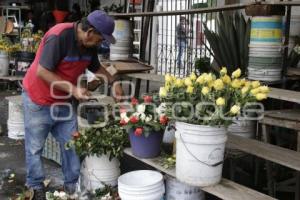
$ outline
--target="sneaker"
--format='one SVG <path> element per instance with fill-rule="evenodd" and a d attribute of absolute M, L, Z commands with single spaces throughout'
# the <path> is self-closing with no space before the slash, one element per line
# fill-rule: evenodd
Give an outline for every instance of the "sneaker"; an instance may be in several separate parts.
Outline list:
<path fill-rule="evenodd" d="M 46 200 L 46 196 L 45 191 L 44 189 L 34 189 L 33 192 L 33 196 L 32 200 Z"/>

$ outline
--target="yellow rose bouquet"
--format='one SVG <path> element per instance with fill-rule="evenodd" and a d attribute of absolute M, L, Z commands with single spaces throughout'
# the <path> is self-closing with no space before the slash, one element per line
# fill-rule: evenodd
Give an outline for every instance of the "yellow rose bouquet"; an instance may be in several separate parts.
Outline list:
<path fill-rule="evenodd" d="M 216 126 L 227 126 L 231 124 L 233 118 L 244 113 L 247 106 L 250 102 L 254 107 L 257 102 L 266 99 L 270 89 L 266 86 L 261 85 L 260 81 L 251 81 L 241 78 L 241 71 L 239 68 L 230 75 L 227 74 L 227 70 L 224 66 L 218 74 L 204 73 L 197 77 L 194 73 L 182 80 L 170 75 L 165 75 L 165 86 L 160 88 L 159 95 L 162 102 L 166 103 L 168 112 L 167 112 L 170 119 L 174 119 L 176 121 L 180 121 L 192 124 Z"/>

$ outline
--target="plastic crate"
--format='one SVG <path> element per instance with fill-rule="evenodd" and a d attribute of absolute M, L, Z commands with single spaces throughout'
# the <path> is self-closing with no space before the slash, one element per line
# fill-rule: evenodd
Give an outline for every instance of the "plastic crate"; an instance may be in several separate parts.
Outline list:
<path fill-rule="evenodd" d="M 49 134 L 46 140 L 44 148 L 42 155 L 44 158 L 49 159 L 61 165 L 62 161 L 62 159 L 61 155 L 59 142 L 50 134 Z"/>

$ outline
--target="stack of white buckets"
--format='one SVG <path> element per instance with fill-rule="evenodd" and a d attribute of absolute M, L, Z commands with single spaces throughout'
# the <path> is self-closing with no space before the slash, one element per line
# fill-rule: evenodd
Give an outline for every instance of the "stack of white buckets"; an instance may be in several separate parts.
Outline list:
<path fill-rule="evenodd" d="M 275 82 L 281 80 L 282 64 L 282 54 L 281 50 L 282 46 L 282 16 L 256 16 L 252 18 L 251 27 L 251 33 L 249 49 L 248 78 L 252 80 L 258 80 L 268 82 Z"/>
<path fill-rule="evenodd" d="M 113 35 L 116 39 L 116 43 L 110 45 L 110 60 L 126 60 L 130 57 L 133 38 L 132 28 L 132 24 L 130 20 L 122 19 L 116 19 L 115 22 L 115 29 L 113 33 Z"/>
<path fill-rule="evenodd" d="M 3 52 L 0 51 L 0 76 L 7 76 L 8 74 L 9 62 L 9 58 L 7 53 Z"/>
<path fill-rule="evenodd" d="M 13 97 L 9 97 L 5 98 L 9 101 L 9 108 L 7 125 L 8 127 L 8 137 L 12 139 L 24 139 L 25 132 L 24 123 L 24 114 L 22 100 L 21 96 L 11 96 Z"/>
<path fill-rule="evenodd" d="M 122 200 L 162 200 L 165 192 L 164 182 L 162 174 L 158 172 L 150 170 L 137 170 L 139 171 L 135 171 L 129 172 L 119 177 L 118 182 L 118 191 L 119 195 Z"/>
<path fill-rule="evenodd" d="M 99 157 L 97 156 L 90 156 L 86 157 L 81 166 L 81 173 L 82 175 L 81 180 L 84 184 L 81 184 L 85 186 L 84 190 L 93 191 L 99 188 L 103 188 L 106 186 L 104 185 L 109 185 L 113 187 L 117 185 L 118 181 L 118 177 L 120 176 L 120 165 L 119 161 L 115 158 L 114 158 L 110 161 L 109 162 L 109 157 L 105 155 Z"/>

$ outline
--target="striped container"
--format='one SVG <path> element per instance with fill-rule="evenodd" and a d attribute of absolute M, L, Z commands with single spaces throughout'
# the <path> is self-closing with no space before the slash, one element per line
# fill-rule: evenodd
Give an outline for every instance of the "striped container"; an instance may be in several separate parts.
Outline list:
<path fill-rule="evenodd" d="M 110 60 L 126 60 L 130 57 L 131 53 L 133 37 L 132 30 L 132 24 L 130 20 L 124 19 L 116 19 L 115 22 L 115 29 L 113 33 L 113 35 L 116 39 L 116 43 L 115 44 L 111 44 L 110 49 Z"/>
<path fill-rule="evenodd" d="M 282 40 L 282 34 L 283 36 L 282 29 L 283 28 L 282 21 L 282 17 L 280 16 L 257 16 L 252 18 L 251 24 L 251 28 L 250 43 L 253 44 L 263 44 L 268 45 L 277 44 L 281 44 Z"/>
<path fill-rule="evenodd" d="M 253 80 L 257 80 L 264 81 L 269 83 L 279 81 L 281 80 L 282 66 L 282 32 L 282 16 L 257 16 L 252 18 L 251 27 L 251 34 L 249 48 L 248 78 Z"/>

